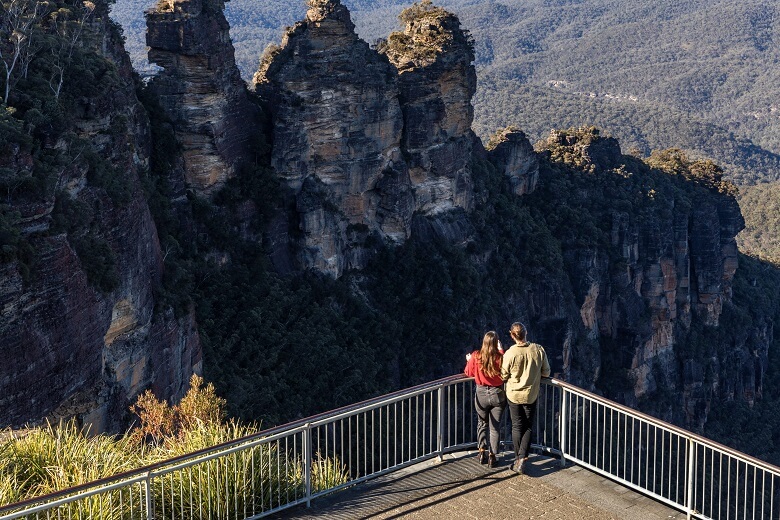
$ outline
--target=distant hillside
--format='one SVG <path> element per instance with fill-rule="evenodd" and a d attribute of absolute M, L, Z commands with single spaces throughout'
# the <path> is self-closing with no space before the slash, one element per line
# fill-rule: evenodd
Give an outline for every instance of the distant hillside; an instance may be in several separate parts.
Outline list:
<path fill-rule="evenodd" d="M 745 186 L 741 188 L 738 198 L 745 221 L 745 228 L 737 237 L 740 250 L 745 253 L 780 266 L 780 181 L 752 186 Z"/>
<path fill-rule="evenodd" d="M 723 164 L 729 176 L 742 183 L 780 179 L 780 106 L 777 102 L 780 71 L 777 67 L 779 30 L 776 3 L 758 0 L 507 0 L 503 1 L 443 0 L 436 2 L 456 12 L 475 38 L 480 86 L 475 102 L 477 131 L 484 137 L 507 122 L 519 123 L 534 140 L 545 136 L 550 129 L 594 123 L 620 139 L 624 146 L 646 152 L 653 148 L 683 147 L 696 156 L 708 156 Z M 304 2 L 233 0 L 226 5 L 239 65 L 245 78 L 251 77 L 264 46 L 280 41 L 282 28 L 303 17 Z M 396 15 L 410 2 L 398 0 L 345 0 L 362 36 L 371 43 L 398 26 Z M 117 0 L 112 15 L 124 25 L 128 49 L 137 67 L 145 60 L 143 10 L 153 3 L 146 0 Z"/>

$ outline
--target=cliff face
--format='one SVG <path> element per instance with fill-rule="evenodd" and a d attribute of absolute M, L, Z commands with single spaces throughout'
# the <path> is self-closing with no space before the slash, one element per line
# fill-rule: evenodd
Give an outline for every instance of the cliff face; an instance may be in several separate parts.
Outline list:
<path fill-rule="evenodd" d="M 747 339 L 750 333 L 726 355 L 732 360 L 726 363 L 717 341 L 706 344 L 701 340 L 701 330 L 716 331 L 725 306 L 731 303 L 732 284 L 737 266 L 736 235 L 744 225 L 734 196 L 708 186 L 706 180 L 677 185 L 679 179 L 622 156 L 616 140 L 586 133 L 554 132 L 542 146 L 554 161 L 571 164 L 586 172 L 574 185 L 567 186 L 574 193 L 558 198 L 547 190 L 564 190 L 552 171 L 547 171 L 544 196 L 557 200 L 558 210 L 564 214 L 577 203 L 588 209 L 591 219 L 601 223 L 601 230 L 589 229 L 583 220 L 579 229 L 565 227 L 559 230 L 564 264 L 578 314 L 569 315 L 568 340 L 559 336 L 554 343 L 578 347 L 567 367 L 572 378 L 587 386 L 594 385 L 629 405 L 644 406 L 692 427 L 703 427 L 711 399 L 734 397 L 733 390 L 725 390 L 719 379 L 744 389 L 742 399 L 760 393 L 760 379 L 766 363 Z M 685 403 L 683 411 L 656 397 L 672 391 Z M 735 381 L 728 366 L 735 356 L 743 358 L 739 376 Z M 539 321 L 555 321 L 555 313 L 551 317 L 539 314 Z M 755 331 L 760 337 L 771 337 L 771 331 Z M 766 351 L 770 343 L 762 342 L 761 350 Z M 641 196 L 625 195 L 633 190 Z"/>
<path fill-rule="evenodd" d="M 539 163 L 537 155 L 525 134 L 517 128 L 509 127 L 494 134 L 487 145 L 488 152 L 486 156 L 508 181 L 513 193 L 517 195 L 524 195 L 529 194 L 535 190 L 539 175 Z"/>
<path fill-rule="evenodd" d="M 393 67 L 357 36 L 347 9 L 337 2 L 311 2 L 306 20 L 298 23 L 285 34 L 282 47 L 268 52 L 254 80 L 258 92 L 268 103 L 273 119 L 273 149 L 271 163 L 294 199 L 295 213 L 291 218 L 301 234 L 299 259 L 302 265 L 338 276 L 345 268 L 362 266 L 360 250 L 367 234 L 377 233 L 394 241 L 406 240 L 412 207 L 407 168 L 401 153 L 400 142 L 403 124 Z"/>
<path fill-rule="evenodd" d="M 468 210 L 472 205 L 473 189 L 469 164 L 474 136 L 470 128 L 474 114 L 470 102 L 476 85 L 471 44 L 454 15 L 438 13 L 424 24 L 441 33 L 448 43 L 428 51 L 429 61 L 405 62 L 400 73 L 393 65 L 401 56 L 380 54 L 357 37 L 347 9 L 336 0 L 310 0 L 307 18 L 288 31 L 279 47 L 268 48 L 254 79 L 257 93 L 265 100 L 273 119 L 272 165 L 283 179 L 295 210 L 288 216 L 287 242 L 291 234 L 300 233 L 298 263 L 338 276 L 346 269 L 363 267 L 372 250 L 364 244 L 372 236 L 398 244 L 407 239 L 414 229 L 424 229 L 456 239 L 463 239 L 462 219 L 443 218 L 429 225 L 425 222 L 414 224 L 412 217 L 438 217 L 454 210 Z M 410 46 L 404 59 L 423 54 L 419 47 L 426 37 L 421 18 L 407 27 Z"/>
<path fill-rule="evenodd" d="M 107 64 L 106 75 L 95 78 L 96 90 L 72 99 L 69 129 L 77 139 L 50 133 L 46 153 L 62 155 L 64 165 L 56 180 L 56 187 L 41 198 L 18 196 L 12 208 L 21 214 L 20 229 L 35 251 L 26 262 L 33 264 L 33 275 L 27 276 L 20 260 L 3 264 L 0 291 L 4 319 L 0 322 L 0 354 L 5 360 L 0 381 L 0 419 L 4 425 L 19 426 L 39 419 L 76 416 L 92 426 L 92 431 L 116 431 L 124 427 L 127 407 L 139 392 L 150 386 L 157 387 L 163 397 L 183 396 L 190 374 L 200 367 L 200 344 L 192 315 L 177 321 L 173 316 L 156 313 L 154 292 L 163 272 L 158 236 L 140 182 L 140 172 L 148 166 L 150 139 L 147 117 L 135 94 L 132 69 L 115 28 L 109 24 L 106 4 L 98 4 L 84 40 L 85 49 Z M 35 169 L 35 161 L 20 148 L 14 162 L 19 168 Z"/>
<path fill-rule="evenodd" d="M 257 131 L 258 111 L 249 98 L 234 59 L 234 49 L 229 36 L 229 27 L 223 12 L 224 4 L 223 0 L 172 0 L 158 3 L 156 8 L 147 12 L 147 44 L 149 48 L 149 60 L 164 69 L 153 79 L 151 84 L 174 127 L 178 141 L 182 149 L 187 185 L 197 193 L 210 194 L 222 186 L 227 179 L 235 175 L 241 164 L 253 158 L 252 143 Z"/>

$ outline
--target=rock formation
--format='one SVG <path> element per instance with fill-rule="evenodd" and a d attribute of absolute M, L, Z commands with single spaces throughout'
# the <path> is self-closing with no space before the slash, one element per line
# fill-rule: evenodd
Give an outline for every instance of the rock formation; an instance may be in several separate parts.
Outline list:
<path fill-rule="evenodd" d="M 258 92 L 267 102 L 273 118 L 273 149 L 271 163 L 295 199 L 296 218 L 303 237 L 299 245 L 301 265 L 339 276 L 344 269 L 362 266 L 360 249 L 368 234 L 377 233 L 399 243 L 407 238 L 412 208 L 407 169 L 400 150 L 402 120 L 394 70 L 388 62 L 357 37 L 347 9 L 337 1 L 310 1 L 306 20 L 298 23 L 287 32 L 280 48 L 269 49 L 254 80 Z"/>
<path fill-rule="evenodd" d="M 337 0 L 310 0 L 306 19 L 287 31 L 280 47 L 269 47 L 254 78 L 257 93 L 264 99 L 272 116 L 274 133 L 271 163 L 284 181 L 294 201 L 288 227 L 303 236 L 298 245 L 300 264 L 339 276 L 345 269 L 362 267 L 371 252 L 364 245 L 370 235 L 399 244 L 408 238 L 414 229 L 422 229 L 457 240 L 464 239 L 464 212 L 472 206 L 473 190 L 469 163 L 471 156 L 473 110 L 470 103 L 476 84 L 471 43 L 455 16 L 438 8 L 427 7 L 412 16 L 403 36 L 393 36 L 380 54 L 357 37 L 347 9 Z M 432 30 L 445 42 L 431 47 L 427 42 Z M 394 42 L 400 38 L 408 42 L 404 53 L 395 52 Z M 436 217 L 437 223 L 421 222 L 423 217 Z M 460 216 L 444 215 L 461 209 Z M 398 71 L 390 62 L 404 67 Z"/>
<path fill-rule="evenodd" d="M 461 29 L 459 20 L 455 15 L 433 5 L 427 0 L 404 10 L 399 17 L 405 24 L 405 31 L 392 33 L 380 48 L 397 68 L 399 75 L 400 98 L 404 117 L 403 148 L 406 153 L 410 176 L 415 194 L 415 210 L 425 215 L 434 215 L 456 208 L 470 209 L 473 201 L 473 190 L 470 167 L 472 143 L 475 137 L 471 129 L 473 119 L 472 98 L 476 90 L 476 74 L 474 66 L 473 42 L 469 34 Z"/>
<path fill-rule="evenodd" d="M 235 175 L 242 163 L 253 158 L 252 142 L 258 131 L 257 110 L 249 98 L 234 59 L 234 49 L 229 36 L 229 27 L 223 12 L 224 0 L 163 0 L 147 13 L 147 44 L 149 48 L 149 60 L 164 69 L 152 79 L 152 87 L 160 97 L 160 101 L 172 123 L 182 150 L 188 187 L 198 193 L 209 194 L 221 187 L 227 179 Z"/>
<path fill-rule="evenodd" d="M 33 248 L 34 275 L 27 277 L 21 260 L 2 264 L 0 290 L 0 355 L 4 361 L 0 379 L 0 423 L 17 427 L 46 418 L 77 417 L 94 432 L 119 431 L 126 426 L 127 406 L 142 390 L 153 386 L 161 397 L 172 398 L 184 395 L 191 373 L 200 370 L 200 345 L 193 315 L 176 318 L 171 313 L 155 312 L 155 288 L 159 285 L 163 267 L 157 233 L 141 185 L 140 172 L 148 167 L 150 144 L 149 122 L 136 96 L 132 68 L 118 35 L 111 27 L 106 3 L 98 2 L 94 17 L 95 38 L 84 41 L 85 46 L 116 69 L 116 80 L 110 76 L 93 92 L 76 99 L 67 129 L 90 145 L 69 144 L 55 136 L 50 140 L 48 154 L 69 152 L 68 146 L 82 146 L 64 166 L 57 179 L 58 192 L 50 192 L 41 200 L 17 196 L 13 209 L 21 214 L 21 231 Z M 102 287 L 88 276 L 86 264 L 97 259 L 110 265 L 111 282 Z M 12 156 L 15 168 L 35 168 L 33 159 L 19 148 Z M 76 227 L 73 221 L 54 223 L 63 218 L 74 218 L 68 207 L 90 221 Z M 96 186 L 95 177 L 110 176 L 121 188 Z"/>
<path fill-rule="evenodd" d="M 487 146 L 488 152 L 488 159 L 495 165 L 508 181 L 513 192 L 517 195 L 525 195 L 533 192 L 538 181 L 539 171 L 539 164 L 536 152 L 523 132 L 516 128 L 510 127 L 493 134 Z"/>
<path fill-rule="evenodd" d="M 605 242 L 601 244 L 576 236 L 561 239 L 564 262 L 578 312 L 567 312 L 572 322 L 551 342 L 579 349 L 564 355 L 576 360 L 568 366 L 571 378 L 586 386 L 607 381 L 622 381 L 623 388 L 611 387 L 612 397 L 636 407 L 641 399 L 677 388 L 687 408 L 672 418 L 691 427 L 703 427 L 710 401 L 718 394 L 717 381 L 723 362 L 714 343 L 695 355 L 684 351 L 692 340 L 691 327 L 717 328 L 724 305 L 731 301 L 732 281 L 737 267 L 736 235 L 744 226 L 735 197 L 692 183 L 678 190 L 664 172 L 650 170 L 622 156 L 617 140 L 582 131 L 576 133 L 556 131 L 540 146 L 555 158 L 588 172 L 574 193 L 559 200 L 564 207 L 574 201 L 603 201 L 589 206 L 593 220 L 603 220 Z M 634 175 L 643 179 L 645 196 L 632 195 L 633 207 L 621 205 L 624 195 L 620 192 L 623 179 L 628 187 Z M 745 354 L 749 372 L 754 371 L 754 357 L 748 353 L 756 347 L 734 346 Z M 552 317 L 539 313 L 533 321 L 560 321 L 560 312 L 552 312 Z M 660 402 L 652 411 L 661 414 L 670 413 Z"/>

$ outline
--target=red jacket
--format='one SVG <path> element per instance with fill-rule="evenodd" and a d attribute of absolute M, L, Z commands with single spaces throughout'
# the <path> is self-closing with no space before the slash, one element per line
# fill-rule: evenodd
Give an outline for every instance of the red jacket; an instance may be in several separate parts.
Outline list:
<path fill-rule="evenodd" d="M 480 351 L 474 351 L 467 363 L 464 372 L 468 377 L 474 377 L 477 385 L 501 387 L 504 383 L 501 377 L 502 352 L 496 359 L 496 363 L 497 375 L 492 377 L 485 374 L 482 370 L 480 362 Z"/>

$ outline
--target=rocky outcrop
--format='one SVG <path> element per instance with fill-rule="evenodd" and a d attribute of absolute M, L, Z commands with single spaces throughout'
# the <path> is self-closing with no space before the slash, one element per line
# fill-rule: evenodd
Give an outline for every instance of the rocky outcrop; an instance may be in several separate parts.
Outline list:
<path fill-rule="evenodd" d="M 540 146 L 556 162 L 566 163 L 586 173 L 570 186 L 573 192 L 562 197 L 547 193 L 542 195 L 558 202 L 561 212 L 579 203 L 588 209 L 588 216 L 576 234 L 561 233 L 565 269 L 578 313 L 570 313 L 570 322 L 553 344 L 572 344 L 571 337 L 581 337 L 570 378 L 585 386 L 597 387 L 624 403 L 649 410 L 690 427 L 701 428 L 705 422 L 710 401 L 721 394 L 717 379 L 725 378 L 725 363 L 715 341 L 703 345 L 702 331 L 717 330 L 725 306 L 731 301 L 732 284 L 737 265 L 735 237 L 744 225 L 733 195 L 710 188 L 705 180 L 690 182 L 621 155 L 617 141 L 592 130 L 554 133 Z M 742 346 L 747 372 L 755 375 L 755 347 Z M 661 396 L 674 391 L 685 406 L 682 410 Z M 585 227 L 586 221 L 601 222 L 601 231 Z M 554 317 L 538 314 L 535 321 L 553 321 Z M 738 378 L 750 386 L 755 377 Z"/>
<path fill-rule="evenodd" d="M 163 0 L 147 13 L 147 40 L 150 61 L 163 68 L 153 79 L 151 84 L 173 125 L 182 150 L 188 187 L 198 193 L 209 194 L 221 187 L 247 161 L 253 158 L 252 141 L 258 133 L 258 110 L 250 100 L 235 62 L 233 46 L 229 37 L 229 27 L 223 12 L 224 4 L 223 0 Z"/>
<path fill-rule="evenodd" d="M 397 243 L 407 239 L 412 208 L 407 169 L 400 147 L 403 122 L 393 67 L 358 37 L 347 9 L 337 1 L 310 1 L 306 20 L 298 23 L 287 32 L 280 48 L 269 49 L 254 80 L 257 91 L 267 103 L 273 119 L 273 148 L 271 164 L 284 182 L 296 210 L 289 219 L 302 235 L 298 245 L 300 264 L 337 276 L 346 269 L 363 265 L 363 245 L 368 235 L 377 234 Z"/>
<path fill-rule="evenodd" d="M 473 186 L 470 168 L 471 153 L 474 136 L 471 127 L 473 120 L 473 108 L 471 100 L 476 90 L 476 74 L 474 66 L 473 41 L 467 31 L 461 29 L 459 20 L 455 15 L 424 1 L 404 10 L 399 17 L 405 24 L 404 32 L 392 33 L 380 49 L 398 69 L 400 97 L 404 117 L 403 148 L 406 153 L 410 176 L 415 194 L 415 209 L 425 215 L 434 215 L 457 208 L 470 209 L 473 202 Z"/>
<path fill-rule="evenodd" d="M 104 60 L 106 68 L 117 72 L 95 80 L 102 83 L 72 102 L 68 129 L 79 141 L 54 134 L 43 140 L 49 154 L 61 154 L 63 167 L 56 180 L 57 191 L 47 192 L 42 201 L 17 196 L 13 209 L 23 216 L 19 227 L 34 252 L 31 257 L 2 264 L 0 291 L 0 355 L 5 360 L 0 371 L 0 422 L 4 426 L 18 426 L 44 418 L 77 417 L 94 432 L 125 429 L 128 404 L 146 387 L 159 388 L 161 398 L 182 397 L 192 372 L 201 370 L 200 345 L 192 314 L 179 318 L 155 310 L 155 292 L 164 271 L 157 233 L 141 184 L 141 172 L 148 168 L 151 142 L 148 119 L 136 96 L 132 69 L 118 33 L 109 21 L 107 4 L 99 2 L 90 35 L 83 43 L 96 64 Z M 30 156 L 19 150 L 14 161 L 19 167 L 34 167 Z M 30 275 L 24 263 L 34 266 Z"/>
<path fill-rule="evenodd" d="M 293 242 L 300 265 L 339 276 L 345 269 L 362 267 L 373 251 L 366 241 L 373 236 L 399 245 L 417 228 L 463 242 L 468 223 L 458 216 L 472 206 L 473 192 L 470 168 L 473 112 L 470 102 L 476 83 L 471 42 L 454 15 L 427 5 L 407 28 L 408 52 L 402 56 L 392 51 L 394 38 L 378 53 L 357 37 L 348 10 L 337 0 L 310 0 L 306 19 L 288 30 L 280 47 L 271 46 L 266 51 L 253 83 L 272 116 L 273 135 L 272 164 L 283 180 L 290 200 L 287 221 L 273 225 L 275 249 Z M 423 26 L 440 34 L 445 44 L 421 50 L 428 35 Z M 440 219 L 436 222 L 413 224 L 412 215 Z M 392 65 L 399 65 L 404 58 L 402 71 Z"/>
<path fill-rule="evenodd" d="M 539 164 L 537 155 L 525 134 L 517 128 L 509 127 L 495 133 L 490 139 L 486 147 L 488 151 L 488 158 L 504 176 L 507 180 L 513 192 L 517 195 L 525 195 L 533 192 L 538 181 L 539 171 Z"/>

